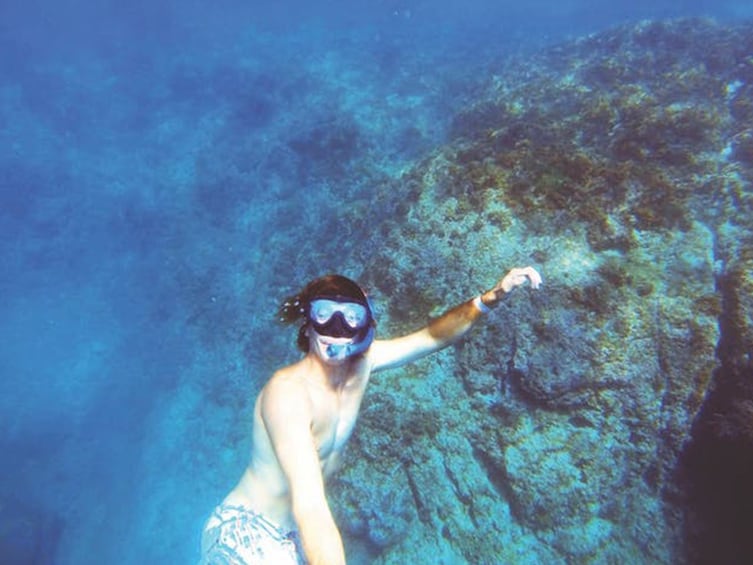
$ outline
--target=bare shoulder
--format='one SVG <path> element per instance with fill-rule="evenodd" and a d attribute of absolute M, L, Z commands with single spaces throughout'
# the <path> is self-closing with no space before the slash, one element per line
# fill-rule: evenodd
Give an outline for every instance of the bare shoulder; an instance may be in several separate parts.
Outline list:
<path fill-rule="evenodd" d="M 260 393 L 260 405 L 262 417 L 266 421 L 280 417 L 285 418 L 295 415 L 299 417 L 310 412 L 310 399 L 307 389 L 296 376 L 295 371 L 289 366 L 274 373 Z"/>

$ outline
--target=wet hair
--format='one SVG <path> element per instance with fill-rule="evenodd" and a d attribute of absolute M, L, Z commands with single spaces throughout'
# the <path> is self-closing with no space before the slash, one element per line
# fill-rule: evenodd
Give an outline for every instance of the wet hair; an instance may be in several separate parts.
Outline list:
<path fill-rule="evenodd" d="M 366 305 L 373 323 L 373 315 L 365 291 L 354 281 L 339 274 L 331 274 L 316 279 L 310 282 L 297 294 L 286 299 L 280 308 L 278 320 L 288 326 L 302 319 L 303 323 L 299 329 L 297 340 L 297 347 L 305 353 L 309 351 L 309 340 L 306 334 L 309 324 L 308 316 L 311 301 L 318 297 L 329 297 L 344 301 L 348 300 Z"/>

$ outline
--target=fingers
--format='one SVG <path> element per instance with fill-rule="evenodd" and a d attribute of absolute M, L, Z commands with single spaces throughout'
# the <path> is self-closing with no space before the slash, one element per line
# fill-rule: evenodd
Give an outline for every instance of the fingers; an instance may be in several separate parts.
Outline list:
<path fill-rule="evenodd" d="M 523 285 L 527 280 L 530 281 L 532 289 L 538 289 L 543 282 L 540 274 L 532 267 L 528 266 L 523 268 L 513 268 L 501 282 L 500 286 L 505 292 L 509 292 L 513 288 Z"/>
<path fill-rule="evenodd" d="M 538 289 L 543 281 L 541 275 L 534 268 L 529 266 L 524 269 L 530 281 L 532 289 Z"/>

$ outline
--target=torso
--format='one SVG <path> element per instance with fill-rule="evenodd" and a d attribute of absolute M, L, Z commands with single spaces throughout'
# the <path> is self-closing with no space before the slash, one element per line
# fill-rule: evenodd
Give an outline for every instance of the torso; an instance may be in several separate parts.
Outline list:
<path fill-rule="evenodd" d="M 332 474 L 337 467 L 339 458 L 354 428 L 369 378 L 369 365 L 365 357 L 350 363 L 347 372 L 333 385 L 325 385 L 322 381 L 310 378 L 307 374 L 308 366 L 305 359 L 276 373 L 271 379 L 289 379 L 299 387 L 302 394 L 308 395 L 312 407 L 311 432 L 319 457 L 322 473 L 325 478 Z M 271 520 L 286 528 L 293 528 L 287 481 L 276 459 L 261 413 L 261 401 L 268 385 L 263 388 L 255 404 L 251 461 L 239 483 L 226 499 L 227 503 L 246 506 L 263 514 Z"/>

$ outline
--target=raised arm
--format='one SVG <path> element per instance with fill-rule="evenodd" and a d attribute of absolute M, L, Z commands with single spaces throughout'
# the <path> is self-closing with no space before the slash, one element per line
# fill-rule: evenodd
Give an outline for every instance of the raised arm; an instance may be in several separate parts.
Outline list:
<path fill-rule="evenodd" d="M 289 483 L 292 512 L 298 528 L 304 552 L 310 565 L 345 565 L 343 544 L 326 499 L 320 463 L 311 430 L 312 410 L 308 396 L 303 393 L 300 387 L 283 379 L 271 380 L 263 392 L 261 408 L 262 417 L 279 463 Z"/>
<path fill-rule="evenodd" d="M 512 268 L 492 289 L 476 297 L 451 309 L 439 317 L 431 320 L 427 326 L 416 332 L 402 337 L 388 340 L 378 340 L 371 346 L 370 355 L 373 371 L 400 366 L 436 351 L 448 345 L 465 334 L 481 316 L 497 306 L 504 296 L 515 288 L 530 280 L 531 288 L 538 289 L 542 282 L 542 277 L 533 267 Z"/>

